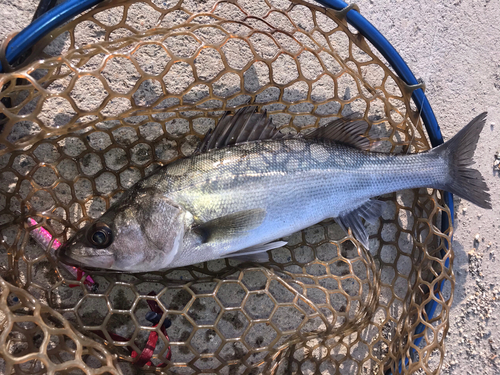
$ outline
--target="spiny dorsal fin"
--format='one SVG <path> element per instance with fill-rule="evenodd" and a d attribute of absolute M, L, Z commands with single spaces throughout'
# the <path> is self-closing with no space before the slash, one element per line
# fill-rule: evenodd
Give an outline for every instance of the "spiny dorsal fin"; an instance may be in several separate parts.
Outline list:
<path fill-rule="evenodd" d="M 196 151 L 196 153 L 202 153 L 212 149 L 222 148 L 227 146 L 251 141 L 280 138 L 282 135 L 276 127 L 272 124 L 272 120 L 267 117 L 267 111 L 260 113 L 256 112 L 257 107 L 253 106 L 249 106 L 238 109 L 234 115 L 227 111 L 219 121 L 214 130 L 208 133 Z"/>
<path fill-rule="evenodd" d="M 336 120 L 324 126 L 319 128 L 303 137 L 307 139 L 326 140 L 342 143 L 363 150 L 370 150 L 370 140 L 362 135 L 367 129 L 368 125 L 364 120 L 356 119 L 351 116 L 347 116 Z"/>

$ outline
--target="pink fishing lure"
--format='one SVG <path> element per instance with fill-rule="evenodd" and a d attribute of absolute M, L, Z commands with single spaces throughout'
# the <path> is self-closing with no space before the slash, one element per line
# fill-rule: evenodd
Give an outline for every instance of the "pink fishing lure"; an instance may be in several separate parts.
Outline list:
<path fill-rule="evenodd" d="M 42 227 L 40 227 L 30 231 L 30 234 L 36 242 L 40 245 L 45 248 L 49 245 L 52 239 L 52 236 L 49 231 Z M 81 270 L 76 267 L 70 266 L 60 263 L 60 265 L 66 269 L 73 276 L 78 280 L 82 279 L 83 273 Z M 55 251 L 62 245 L 57 239 L 55 239 L 50 249 L 51 255 L 55 256 L 54 255 Z M 92 287 L 95 283 L 91 276 L 87 275 L 84 284 Z M 32 218 L 28 218 L 28 223 L 33 226 L 38 225 L 38 223 Z"/>

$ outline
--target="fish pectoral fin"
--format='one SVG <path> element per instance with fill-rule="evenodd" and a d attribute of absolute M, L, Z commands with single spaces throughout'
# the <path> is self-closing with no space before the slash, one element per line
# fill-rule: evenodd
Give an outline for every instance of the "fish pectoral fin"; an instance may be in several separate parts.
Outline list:
<path fill-rule="evenodd" d="M 286 245 L 288 243 L 285 241 L 277 241 L 258 245 L 243 249 L 228 255 L 235 260 L 242 261 L 249 261 L 259 263 L 265 263 L 269 261 L 269 258 L 266 252 L 273 249 L 281 247 Z"/>
<path fill-rule="evenodd" d="M 267 212 L 263 209 L 252 209 L 237 212 L 194 226 L 193 231 L 197 233 L 202 238 L 202 242 L 206 243 L 217 238 L 228 238 L 236 236 L 256 228 L 261 225 L 265 218 Z"/>
<path fill-rule="evenodd" d="M 343 214 L 334 219 L 347 233 L 347 229 L 350 228 L 355 238 L 368 250 L 368 235 L 365 227 L 361 219 L 364 218 L 368 223 L 375 224 L 384 210 L 386 203 L 382 201 L 374 199 L 371 199 L 359 206 L 353 210 Z"/>
<path fill-rule="evenodd" d="M 352 116 L 346 116 L 346 117 L 338 119 L 322 127 L 318 128 L 312 132 L 304 136 L 306 139 L 327 140 L 345 144 L 362 150 L 368 150 L 371 148 L 369 139 L 363 135 L 366 131 L 368 127 L 368 123 L 361 119 L 357 119 Z"/>

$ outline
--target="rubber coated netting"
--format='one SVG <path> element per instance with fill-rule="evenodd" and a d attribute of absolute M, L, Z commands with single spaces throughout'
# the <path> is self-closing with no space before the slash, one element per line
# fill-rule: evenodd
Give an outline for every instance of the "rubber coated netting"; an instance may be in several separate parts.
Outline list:
<path fill-rule="evenodd" d="M 343 14 L 302 1 L 272 0 L 225 1 L 205 0 L 154 0 L 141 2 L 114 0 L 94 8 L 49 35 L 33 49 L 30 61 L 6 74 L 0 74 L 1 143 L 0 160 L 1 299 L 0 372 L 38 374 L 72 368 L 68 373 L 147 373 L 155 371 L 176 374 L 255 374 L 260 373 L 331 374 L 438 373 L 443 359 L 454 278 L 451 268 L 445 266 L 445 259 L 454 260 L 450 247 L 451 226 L 444 234 L 438 229 L 443 215 L 450 215 L 438 191 L 423 189 L 390 194 L 381 198 L 391 203 L 376 225 L 368 225 L 371 246 L 367 252 L 331 219 L 288 237 L 288 246 L 271 251 L 269 264 L 243 264 L 226 259 L 159 273 L 130 275 L 94 272 L 89 275 L 56 263 L 53 251 L 77 229 L 101 215 L 123 191 L 160 166 L 192 153 L 203 136 L 224 113 L 253 103 L 266 110 L 283 132 L 303 132 L 354 112 L 362 115 L 370 124 L 366 135 L 377 142 L 378 151 L 416 153 L 430 148 L 408 88 L 363 37 L 348 27 Z M 438 308 L 429 322 L 425 306 L 433 300 Z M 447 293 L 439 286 L 447 279 Z"/>

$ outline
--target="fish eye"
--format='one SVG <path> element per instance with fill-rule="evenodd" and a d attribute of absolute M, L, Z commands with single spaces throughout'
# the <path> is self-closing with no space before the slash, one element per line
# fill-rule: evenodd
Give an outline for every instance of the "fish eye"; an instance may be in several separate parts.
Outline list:
<path fill-rule="evenodd" d="M 113 234 L 110 228 L 105 224 L 101 222 L 98 222 L 93 225 L 89 229 L 87 237 L 90 243 L 94 246 L 98 248 L 105 248 L 110 246 L 113 241 Z"/>

